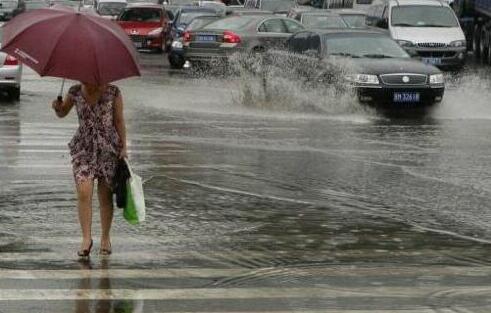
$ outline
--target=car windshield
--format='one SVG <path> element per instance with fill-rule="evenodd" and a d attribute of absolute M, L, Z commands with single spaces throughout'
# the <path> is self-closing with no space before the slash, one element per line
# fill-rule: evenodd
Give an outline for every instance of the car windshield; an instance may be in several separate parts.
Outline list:
<path fill-rule="evenodd" d="M 262 10 L 274 12 L 287 12 L 294 6 L 294 2 L 290 0 L 262 0 L 261 2 L 260 9 Z"/>
<path fill-rule="evenodd" d="M 126 3 L 122 2 L 101 2 L 99 5 L 98 9 L 98 13 L 101 15 L 119 15 L 124 8 L 126 7 Z"/>
<path fill-rule="evenodd" d="M 143 8 L 132 8 L 134 9 L 129 9 L 124 11 L 120 18 L 121 21 L 144 22 L 160 22 L 161 16 L 161 11 L 157 9 Z"/>
<path fill-rule="evenodd" d="M 353 28 L 363 28 L 367 27 L 366 22 L 366 16 L 361 14 L 344 14 L 340 16 L 342 17 L 342 18 L 348 26 L 348 27 Z"/>
<path fill-rule="evenodd" d="M 347 25 L 340 16 L 334 15 L 327 15 L 309 14 L 305 14 L 302 18 L 302 24 L 308 27 L 313 28 L 321 29 L 334 28 L 346 28 Z"/>
<path fill-rule="evenodd" d="M 49 3 L 44 1 L 26 1 L 25 3 L 27 11 L 28 10 L 37 9 L 42 8 L 49 7 Z"/>
<path fill-rule="evenodd" d="M 191 11 L 187 12 L 182 12 L 182 14 L 180 14 L 177 21 L 176 22 L 177 25 L 188 25 L 191 21 L 197 17 L 206 15 L 210 15 L 211 12 L 205 11 Z"/>
<path fill-rule="evenodd" d="M 0 1 L 0 6 L 3 8 L 16 8 L 18 6 L 18 2 L 16 1 Z"/>
<path fill-rule="evenodd" d="M 218 17 L 216 16 L 208 16 L 204 17 L 199 17 L 194 19 L 190 22 L 186 28 L 186 30 L 192 30 L 199 29 L 212 22 L 218 19 Z"/>
<path fill-rule="evenodd" d="M 388 37 L 377 35 L 358 35 L 346 36 L 346 34 L 338 34 L 334 35 L 329 35 L 324 37 L 324 41 L 328 50 L 325 52 L 329 55 L 339 55 L 357 58 L 361 57 L 370 58 L 409 58 L 410 56 L 394 41 Z"/>
<path fill-rule="evenodd" d="M 250 16 L 233 16 L 235 17 L 231 17 L 218 20 L 209 24 L 202 28 L 205 29 L 220 29 L 235 30 L 239 30 L 244 28 L 255 20 L 255 18 Z"/>
<path fill-rule="evenodd" d="M 391 26 L 412 27 L 459 27 L 459 24 L 453 12 L 449 7 L 433 6 L 428 6 L 424 5 L 418 6 L 405 6 L 395 7 L 392 9 L 391 22 Z"/>

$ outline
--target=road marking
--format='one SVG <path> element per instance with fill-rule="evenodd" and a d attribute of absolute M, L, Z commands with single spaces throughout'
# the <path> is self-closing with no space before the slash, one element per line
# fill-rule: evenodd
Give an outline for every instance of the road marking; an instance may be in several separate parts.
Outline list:
<path fill-rule="evenodd" d="M 203 278 L 226 277 L 246 274 L 250 271 L 246 269 L 223 269 L 201 268 L 181 268 L 177 269 L 94 269 L 72 270 L 4 270 L 0 271 L 0 279 L 72 279 L 95 278 L 125 278 L 127 279 L 138 278 Z"/>
<path fill-rule="evenodd" d="M 173 268 L 151 269 L 93 269 L 53 270 L 18 270 L 2 269 L 0 272 L 0 279 L 71 279 L 94 278 L 205 278 L 240 276 L 252 276 L 256 275 L 260 276 L 273 271 L 279 273 L 288 273 L 295 276 L 302 277 L 322 276 L 327 277 L 381 277 L 385 276 L 416 277 L 427 276 L 431 277 L 440 276 L 449 276 L 484 277 L 491 276 L 491 266 L 485 266 L 480 267 L 454 266 L 403 267 L 373 267 L 331 266 L 333 267 L 278 267 L 244 268 Z"/>
<path fill-rule="evenodd" d="M 353 298 L 351 297 L 374 298 L 415 298 L 419 297 L 424 298 L 436 293 L 451 291 L 453 297 L 472 295 L 482 297 L 491 297 L 491 286 L 476 286 L 454 287 L 447 289 L 437 286 L 427 286 L 415 288 L 411 286 L 407 287 L 362 287 L 346 288 L 326 286 L 324 287 L 302 288 L 216 288 L 212 289 L 198 288 L 176 289 L 0 289 L 0 301 L 53 300 L 110 300 L 114 299 L 127 300 L 131 299 L 152 300 L 211 300 L 238 299 L 242 300 L 251 299 L 276 299 L 280 298 L 291 299 L 295 298 L 322 299 Z"/>

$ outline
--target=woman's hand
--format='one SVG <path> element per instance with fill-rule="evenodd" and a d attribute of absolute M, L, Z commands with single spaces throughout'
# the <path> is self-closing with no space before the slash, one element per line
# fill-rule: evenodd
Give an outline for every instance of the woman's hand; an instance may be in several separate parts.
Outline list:
<path fill-rule="evenodd" d="M 63 106 L 63 101 L 59 99 L 57 99 L 52 102 L 52 107 L 57 113 L 60 112 Z"/>
<path fill-rule="evenodd" d="M 61 97 L 60 97 L 52 102 L 52 107 L 56 113 L 57 116 L 61 118 L 66 116 L 70 111 L 73 106 L 72 98 L 71 97 L 67 95 L 67 96 L 64 101 Z"/>

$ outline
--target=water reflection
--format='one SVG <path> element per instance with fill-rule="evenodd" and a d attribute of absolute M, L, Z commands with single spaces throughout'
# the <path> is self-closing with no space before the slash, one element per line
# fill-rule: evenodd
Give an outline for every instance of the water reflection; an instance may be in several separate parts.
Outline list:
<path fill-rule="evenodd" d="M 91 271 L 95 266 L 91 259 L 83 260 L 79 260 L 80 268 L 87 271 L 80 280 L 78 288 L 85 295 L 84 299 L 75 301 L 74 313 L 143 313 L 143 300 L 131 299 L 133 300 L 117 299 L 113 299 L 112 285 L 109 271 L 110 267 L 110 258 L 100 258 L 100 264 L 101 274 L 98 278 L 91 275 Z M 99 296 L 93 296 L 96 292 Z M 96 298 L 94 300 L 90 298 Z"/>

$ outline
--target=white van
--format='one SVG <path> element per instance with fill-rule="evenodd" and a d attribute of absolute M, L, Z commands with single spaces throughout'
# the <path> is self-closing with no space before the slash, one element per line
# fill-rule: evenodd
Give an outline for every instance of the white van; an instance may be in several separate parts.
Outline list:
<path fill-rule="evenodd" d="M 97 13 L 103 17 L 115 20 L 127 5 L 127 1 L 125 0 L 99 0 L 95 3 L 97 3 L 96 8 Z"/>
<path fill-rule="evenodd" d="M 461 28 L 457 17 L 446 1 L 442 0 L 383 0 L 373 3 L 368 12 L 367 23 L 370 25 L 388 29 L 391 37 L 413 56 L 419 56 L 423 62 L 445 68 L 459 68 L 464 65 L 466 57 L 466 42 L 464 33 Z"/>

